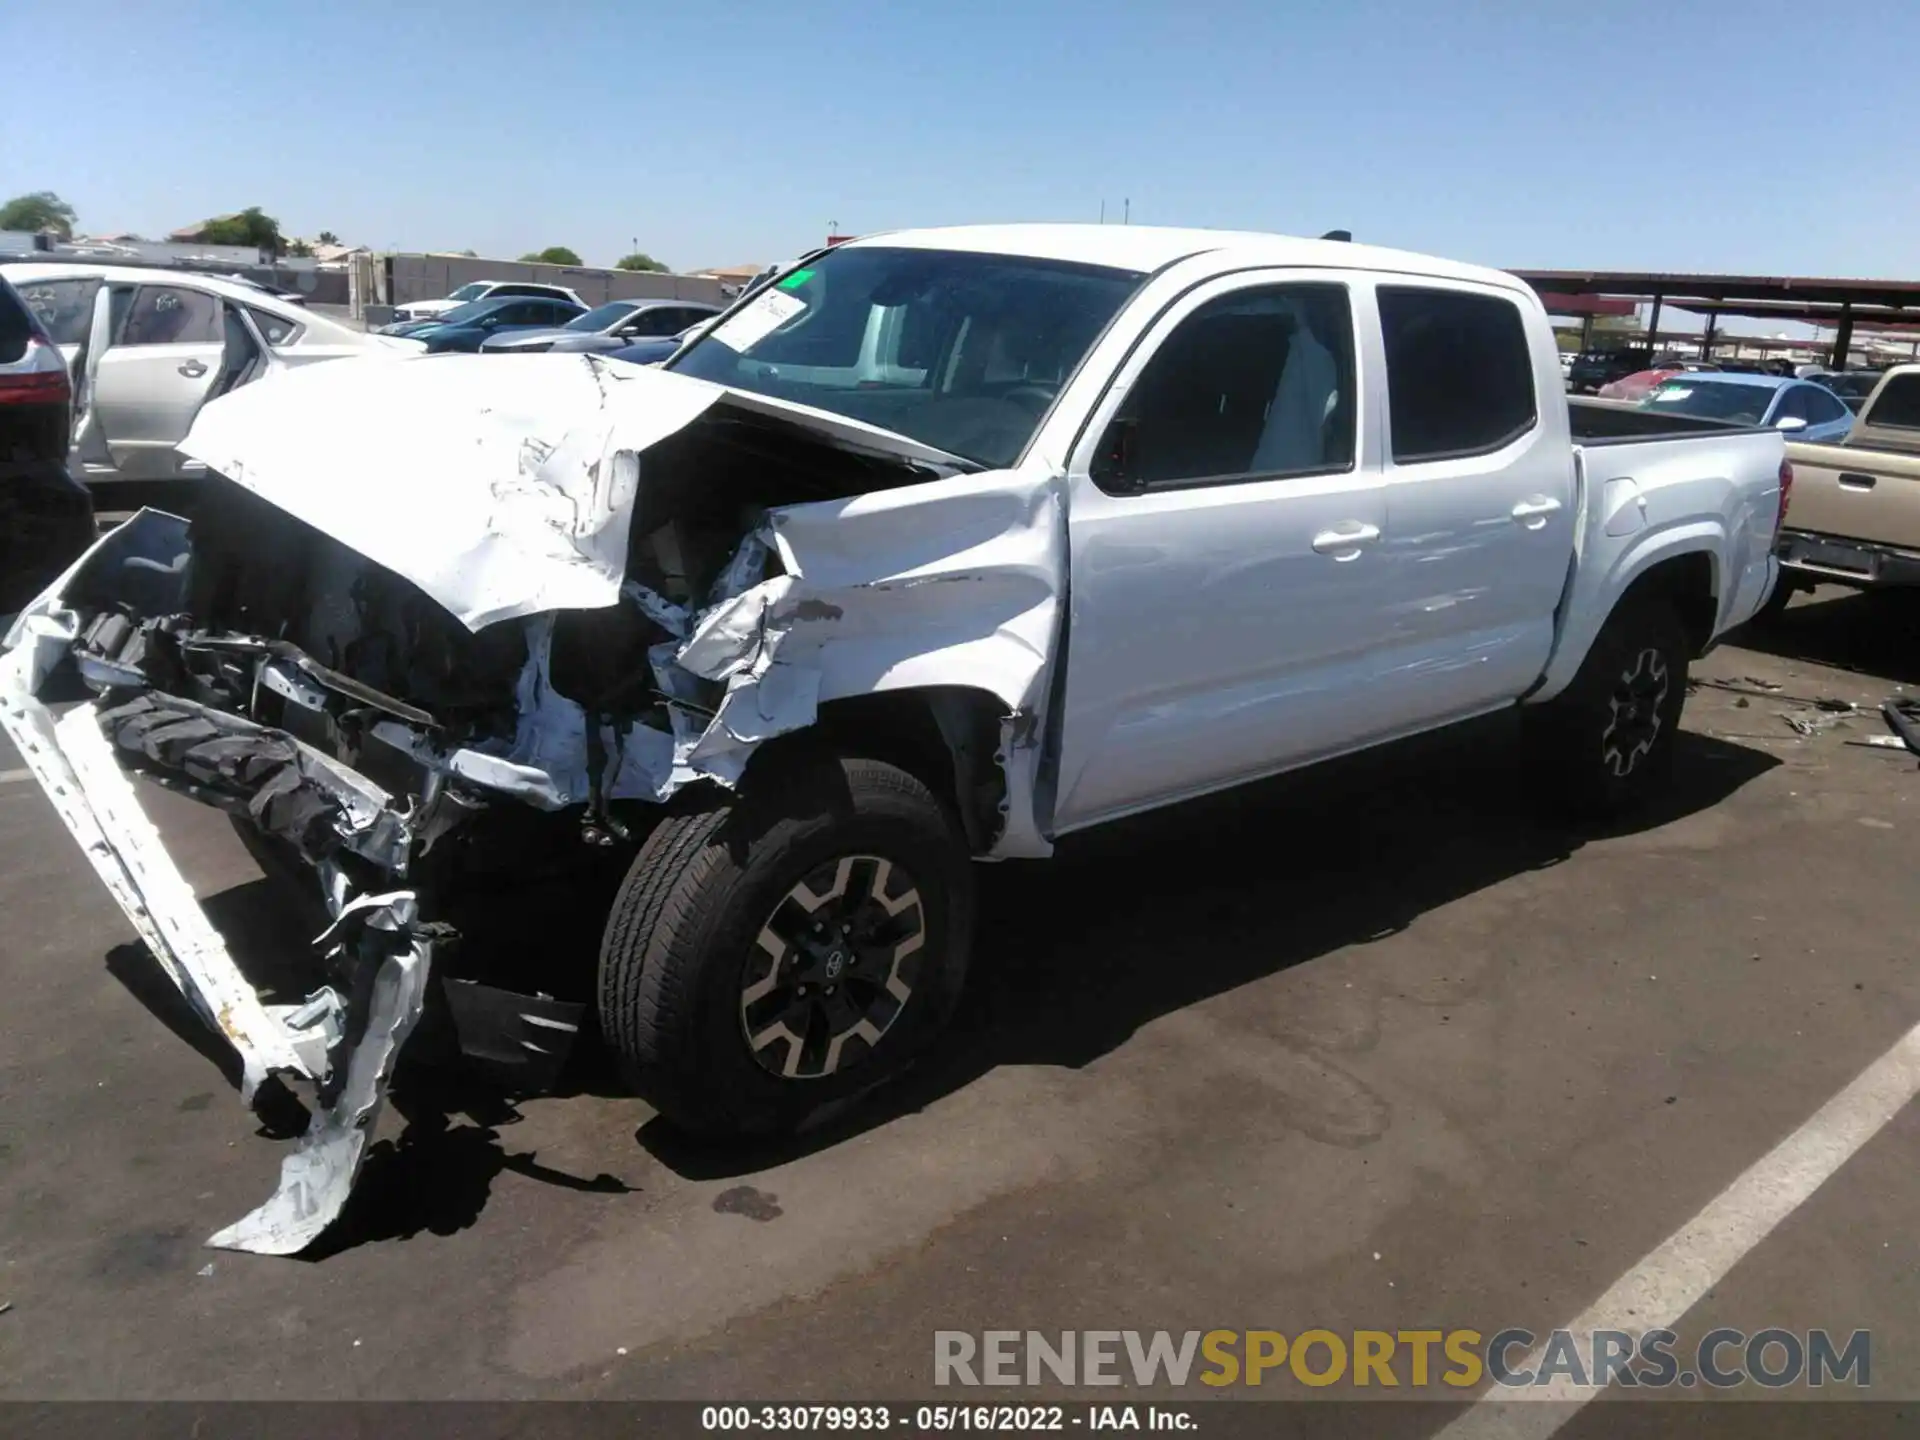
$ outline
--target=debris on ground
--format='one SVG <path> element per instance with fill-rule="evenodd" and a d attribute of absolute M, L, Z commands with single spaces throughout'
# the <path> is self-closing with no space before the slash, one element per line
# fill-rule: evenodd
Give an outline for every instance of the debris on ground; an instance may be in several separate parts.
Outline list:
<path fill-rule="evenodd" d="M 1851 712 L 1836 713 L 1824 710 L 1810 715 L 1798 715 L 1788 712 L 1775 712 L 1787 725 L 1803 737 L 1812 737 L 1821 734 L 1839 724 L 1843 724 Z"/>
<path fill-rule="evenodd" d="M 1895 696 L 1882 703 L 1881 711 L 1889 726 L 1909 751 L 1920 756 L 1920 701 Z"/>
<path fill-rule="evenodd" d="M 1850 746 L 1903 751 L 1907 749 L 1907 743 L 1897 735 L 1881 735 L 1849 740 L 1843 742 Z"/>

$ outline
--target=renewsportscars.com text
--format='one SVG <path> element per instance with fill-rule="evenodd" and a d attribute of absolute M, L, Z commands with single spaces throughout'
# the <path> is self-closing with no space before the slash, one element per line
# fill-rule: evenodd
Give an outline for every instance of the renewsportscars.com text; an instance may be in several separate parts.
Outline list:
<path fill-rule="evenodd" d="M 1840 1341 L 1825 1330 L 1793 1331 L 1770 1327 L 1750 1333 L 1726 1328 L 1710 1331 L 1686 1351 L 1673 1330 L 1572 1332 L 1558 1329 L 1542 1336 L 1514 1327 L 1485 1336 L 1478 1330 L 1232 1331 L 935 1331 L 934 1380 L 937 1386 L 1185 1386 L 1195 1382 L 1212 1387 L 1280 1385 L 1469 1389 L 1489 1378 L 1498 1390 L 1549 1386 L 1667 1388 L 1851 1384 L 1864 1389 L 1871 1381 L 1871 1332 L 1856 1329 Z"/>

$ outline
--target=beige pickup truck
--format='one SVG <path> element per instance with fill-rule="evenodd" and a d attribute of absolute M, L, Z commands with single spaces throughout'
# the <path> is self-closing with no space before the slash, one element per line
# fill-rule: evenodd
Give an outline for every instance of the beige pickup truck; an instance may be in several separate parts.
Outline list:
<path fill-rule="evenodd" d="M 1795 590 L 1833 582 L 1863 589 L 1920 585 L 1920 363 L 1890 368 L 1868 398 L 1844 441 L 1834 445 L 1789 443 L 1785 449 L 1794 474 L 1789 513 L 1779 539 L 1780 580 L 1763 614 L 1779 612 Z"/>

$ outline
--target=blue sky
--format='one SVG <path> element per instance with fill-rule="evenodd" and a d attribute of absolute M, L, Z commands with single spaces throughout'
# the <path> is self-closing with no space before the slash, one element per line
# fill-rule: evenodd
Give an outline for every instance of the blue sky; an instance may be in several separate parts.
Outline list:
<path fill-rule="evenodd" d="M 1135 221 L 1309 232 L 1346 226 L 1359 238 L 1504 266 L 1663 268 L 1904 277 L 1920 273 L 1920 201 L 1914 141 L 1920 93 L 1899 71 L 1920 49 L 1920 4 L 1862 0 L 1834 9 L 1752 0 L 1643 4 L 1630 0 L 1341 0 L 1283 3 L 1026 0 L 1022 3 L 645 4 L 638 0 L 336 0 L 299 6 L 255 0 L 98 0 L 82 7 L 0 5 L 0 50 L 35 74 L 0 111 L 0 195 L 51 187 L 77 205 L 83 230 L 159 233 L 210 214 L 259 203 L 293 235 L 328 229 L 375 247 L 473 249 L 498 256 L 561 243 L 604 265 L 637 243 L 677 268 L 779 260 L 819 241 L 831 219 L 851 233 L 921 224 L 1026 219 L 1117 219 L 1127 198 Z"/>

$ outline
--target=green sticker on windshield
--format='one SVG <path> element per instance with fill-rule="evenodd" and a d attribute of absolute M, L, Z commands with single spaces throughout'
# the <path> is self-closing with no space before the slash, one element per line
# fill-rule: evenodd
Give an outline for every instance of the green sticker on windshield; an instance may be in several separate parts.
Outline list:
<path fill-rule="evenodd" d="M 811 269 L 803 268 L 794 272 L 778 282 L 778 288 L 788 290 L 800 288 L 813 278 L 815 272 Z"/>

